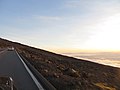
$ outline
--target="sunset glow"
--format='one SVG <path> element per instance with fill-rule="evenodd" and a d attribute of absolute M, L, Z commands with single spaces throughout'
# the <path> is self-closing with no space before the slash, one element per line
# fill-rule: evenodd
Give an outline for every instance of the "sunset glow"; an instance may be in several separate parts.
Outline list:
<path fill-rule="evenodd" d="M 0 36 L 3 38 L 8 39 L 14 41 L 20 42 L 24 44 L 51 51 L 58 52 L 75 52 L 102 51 L 120 51 L 120 40 L 119 42 L 120 36 L 120 1 L 118 0 L 65 0 L 56 0 L 58 1 L 51 0 L 53 1 L 30 0 L 26 1 L 22 0 L 19 1 L 15 0 L 1 0 L 0 2 L 1 7 L 0 22 Z"/>
<path fill-rule="evenodd" d="M 94 28 L 97 29 L 97 33 L 96 31 L 92 37 L 91 35 L 91 37 L 87 43 L 89 48 L 100 50 L 106 50 L 119 51 L 120 49 L 120 40 L 119 42 L 120 36 L 120 14 L 115 14 L 117 15 L 114 15 L 104 19 L 103 21 L 97 24 Z"/>

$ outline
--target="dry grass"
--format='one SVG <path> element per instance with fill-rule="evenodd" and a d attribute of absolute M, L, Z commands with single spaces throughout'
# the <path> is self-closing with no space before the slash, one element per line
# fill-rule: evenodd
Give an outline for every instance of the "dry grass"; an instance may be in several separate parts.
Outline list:
<path fill-rule="evenodd" d="M 70 57 L 64 56 L 57 54 L 53 53 L 43 50 L 31 47 L 17 43 L 11 42 L 6 40 L 0 39 L 0 47 L 14 46 L 20 54 L 24 56 L 42 75 L 52 84 L 58 89 L 56 90 L 120 90 L 120 69 L 95 63 L 78 59 L 77 59 Z M 103 83 L 98 83 L 98 82 L 102 82 Z"/>
<path fill-rule="evenodd" d="M 96 83 L 95 85 L 99 87 L 103 90 L 117 90 L 113 87 L 111 87 L 104 83 Z"/>

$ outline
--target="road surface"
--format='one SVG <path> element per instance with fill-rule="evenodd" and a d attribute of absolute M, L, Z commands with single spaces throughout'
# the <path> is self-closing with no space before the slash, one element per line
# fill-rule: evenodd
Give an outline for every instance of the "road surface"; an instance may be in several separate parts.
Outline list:
<path fill-rule="evenodd" d="M 37 86 L 34 82 L 27 70 L 25 68 L 23 64 L 15 51 L 6 51 L 8 50 L 5 51 L 1 53 L 0 54 L 0 76 L 8 76 L 13 78 L 15 86 L 16 86 L 18 90 L 39 90 Z"/>

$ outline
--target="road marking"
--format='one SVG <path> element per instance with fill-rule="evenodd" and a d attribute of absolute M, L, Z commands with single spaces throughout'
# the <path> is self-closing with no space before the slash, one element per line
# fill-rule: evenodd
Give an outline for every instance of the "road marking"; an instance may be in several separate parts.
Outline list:
<path fill-rule="evenodd" d="M 0 51 L 0 54 L 6 51 L 7 50 L 2 50 L 4 51 Z"/>
<path fill-rule="evenodd" d="M 28 72 L 33 80 L 37 86 L 39 90 L 45 90 L 43 88 L 36 78 L 32 73 L 25 63 L 16 50 L 15 51 L 22 62 Z"/>

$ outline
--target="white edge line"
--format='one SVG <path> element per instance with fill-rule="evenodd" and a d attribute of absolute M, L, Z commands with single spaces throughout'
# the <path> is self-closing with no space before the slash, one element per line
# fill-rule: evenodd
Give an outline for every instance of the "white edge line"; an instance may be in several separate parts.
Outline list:
<path fill-rule="evenodd" d="M 0 54 L 6 51 L 7 50 L 2 50 L 4 51 L 0 51 Z"/>
<path fill-rule="evenodd" d="M 33 80 L 37 86 L 39 90 L 45 90 L 43 88 L 36 78 L 32 73 L 25 63 L 17 52 L 16 49 L 15 51 L 22 62 L 28 72 Z"/>

